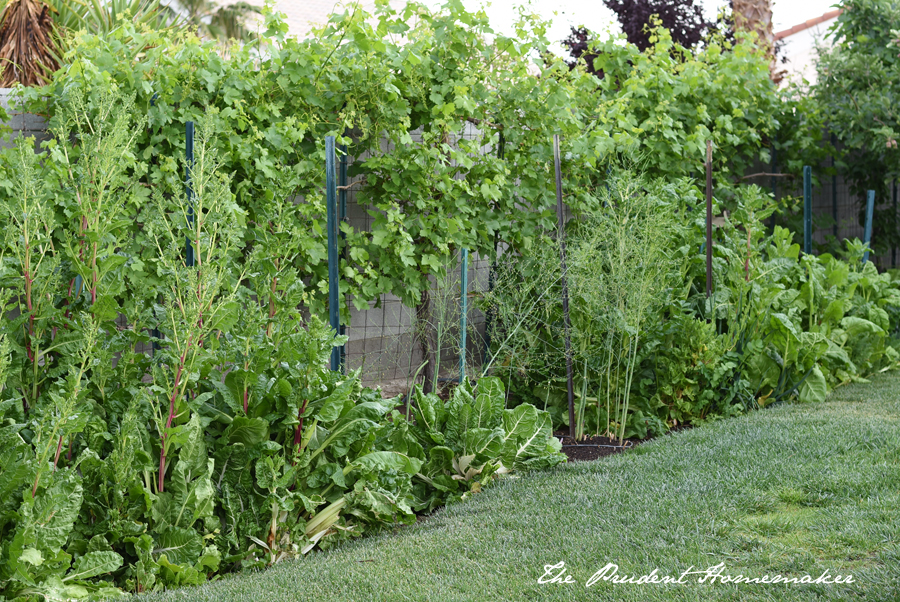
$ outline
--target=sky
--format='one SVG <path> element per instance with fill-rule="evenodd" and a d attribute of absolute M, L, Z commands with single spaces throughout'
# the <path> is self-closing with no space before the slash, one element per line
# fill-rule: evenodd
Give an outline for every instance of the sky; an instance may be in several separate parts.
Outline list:
<path fill-rule="evenodd" d="M 609 31 L 620 32 L 614 14 L 604 6 L 601 0 L 529 0 L 520 1 L 514 0 L 494 0 L 485 7 L 494 30 L 507 35 L 513 34 L 512 25 L 517 14 L 516 5 L 528 4 L 532 11 L 554 21 L 549 33 L 550 40 L 560 40 L 566 37 L 572 25 L 585 25 L 588 29 L 599 32 Z M 778 32 L 833 10 L 832 6 L 838 0 L 774 0 L 773 5 L 774 31 Z M 727 5 L 727 0 L 699 0 L 707 15 L 711 19 L 715 17 L 719 7 Z M 487 3 L 483 0 L 462 0 L 467 9 L 474 10 Z M 440 5 L 438 0 L 432 2 Z"/>

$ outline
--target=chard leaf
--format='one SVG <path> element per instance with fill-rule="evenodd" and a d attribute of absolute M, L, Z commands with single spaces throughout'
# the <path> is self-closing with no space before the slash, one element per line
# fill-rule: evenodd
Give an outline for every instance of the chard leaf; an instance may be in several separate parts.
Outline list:
<path fill-rule="evenodd" d="M 79 558 L 72 569 L 62 580 L 64 582 L 72 580 L 83 580 L 103 574 L 115 571 L 123 565 L 124 559 L 117 553 L 110 551 L 101 551 L 87 554 Z"/>
<path fill-rule="evenodd" d="M 445 446 L 435 446 L 428 450 L 429 460 L 425 465 L 423 470 L 426 475 L 436 475 L 446 471 L 452 470 L 452 462 L 454 455 L 453 450 Z"/>
<path fill-rule="evenodd" d="M 356 459 L 353 463 L 356 466 L 371 471 L 377 471 L 396 470 L 405 472 L 411 475 L 416 474 L 420 470 L 423 463 L 420 459 L 410 457 L 402 453 L 391 451 L 375 451 Z"/>
<path fill-rule="evenodd" d="M 504 441 L 530 437 L 533 433 L 538 420 L 538 412 L 536 408 L 529 404 L 522 404 L 513 409 L 504 411 L 502 418 L 502 425 L 505 433 L 503 437 Z"/>
<path fill-rule="evenodd" d="M 179 463 L 184 463 L 190 471 L 201 470 L 206 466 L 207 460 L 207 452 L 200 420 L 198 414 L 192 414 L 188 423 L 178 428 L 175 432 L 174 443 L 181 448 L 178 455 Z"/>
<path fill-rule="evenodd" d="M 157 557 L 157 562 L 162 566 L 164 565 L 163 556 L 170 564 L 190 566 L 195 559 L 199 558 L 203 548 L 203 543 L 199 534 L 192 529 L 169 526 L 158 535 L 156 542 L 156 546 L 153 550 L 153 555 Z"/>
<path fill-rule="evenodd" d="M 421 387 L 417 385 L 414 390 L 415 392 L 415 412 L 416 422 L 418 426 L 427 432 L 439 432 L 443 424 L 443 403 L 441 399 L 432 393 L 427 394 L 423 394 Z"/>
<path fill-rule="evenodd" d="M 477 388 L 477 395 L 475 400 L 476 422 L 476 426 L 482 428 L 491 428 L 498 421 L 505 406 L 505 390 L 501 379 L 497 377 L 483 377 L 478 381 Z"/>
<path fill-rule="evenodd" d="M 159 568 L 159 579 L 170 586 L 200 585 L 206 581 L 205 575 L 189 564 L 172 563 L 165 554 L 160 557 L 158 562 Z"/>
<path fill-rule="evenodd" d="M 324 488 L 332 484 L 342 488 L 346 488 L 346 484 L 343 470 L 339 464 L 333 462 L 329 462 L 321 465 L 308 476 L 306 481 L 309 488 L 316 489 Z"/>
<path fill-rule="evenodd" d="M 43 550 L 55 551 L 64 547 L 81 507 L 83 495 L 83 489 L 78 475 L 66 468 L 53 477 L 52 485 L 46 490 L 38 490 L 31 511 L 31 522 L 34 527 L 35 540 Z"/>
<path fill-rule="evenodd" d="M 500 457 L 503 442 L 503 430 L 499 428 L 495 429 L 481 428 L 474 428 L 467 431 L 463 439 L 463 455 L 473 455 L 477 458 L 483 461 Z"/>
<path fill-rule="evenodd" d="M 825 400 L 827 396 L 827 383 L 824 375 L 817 364 L 812 370 L 806 378 L 800 388 L 799 395 L 800 401 L 807 402 L 821 402 Z"/>
<path fill-rule="evenodd" d="M 268 439 L 268 422 L 262 418 L 249 418 L 238 416 L 233 421 L 226 431 L 226 435 L 230 444 L 240 443 L 249 448 L 253 447 L 265 440 Z"/>
<path fill-rule="evenodd" d="M 25 548 L 19 556 L 19 562 L 26 562 L 36 567 L 41 565 L 44 560 L 40 551 L 35 548 Z"/>
<path fill-rule="evenodd" d="M 831 301 L 823 312 L 823 321 L 827 322 L 833 326 L 839 324 L 844 315 L 844 298 L 839 298 Z"/>
<path fill-rule="evenodd" d="M 549 440 L 552 436 L 551 421 L 548 412 L 540 412 L 530 404 L 523 404 L 512 410 L 505 410 L 503 417 L 503 421 L 505 433 L 503 440 L 502 462 L 506 466 L 512 468 L 523 468 L 527 466 L 526 461 L 530 458 L 540 456 L 545 453 Z"/>
<path fill-rule="evenodd" d="M 354 391 L 356 383 L 355 379 L 351 378 L 339 384 L 325 400 L 317 415 L 320 422 L 326 423 L 333 422 L 339 418 L 343 412 L 345 405 Z"/>

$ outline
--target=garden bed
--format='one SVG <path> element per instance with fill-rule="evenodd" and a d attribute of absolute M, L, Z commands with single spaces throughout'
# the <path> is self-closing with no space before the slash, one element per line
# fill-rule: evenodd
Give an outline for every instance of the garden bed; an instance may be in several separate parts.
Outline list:
<path fill-rule="evenodd" d="M 439 599 L 446 602 L 469 600 L 639 600 L 653 602 L 684 600 L 891 600 L 896 599 L 900 546 L 900 494 L 895 486 L 900 475 L 897 452 L 900 447 L 900 372 L 874 376 L 871 383 L 842 387 L 824 404 L 790 404 L 689 429 L 670 437 L 661 437 L 602 462 L 574 462 L 554 470 L 501 481 L 463 504 L 453 504 L 418 525 L 351 543 L 258 573 L 238 575 L 207 586 L 148 595 L 139 600 L 188 601 L 254 599 L 307 600 Z M 847 585 L 727 585 L 695 582 L 673 587 L 602 582 L 586 589 L 586 580 L 608 562 L 618 564 L 620 573 L 641 575 L 658 568 L 660 574 L 678 574 L 692 566 L 702 569 L 724 562 L 727 574 L 764 575 L 851 574 L 854 582 Z M 538 584 L 544 565 L 562 562 L 577 584 Z"/>
<path fill-rule="evenodd" d="M 590 435 L 578 440 L 573 440 L 566 431 L 555 431 L 554 435 L 562 445 L 562 453 L 566 455 L 570 462 L 591 461 L 627 451 L 639 445 L 656 439 L 656 437 L 636 438 L 625 439 L 624 445 L 615 439 L 597 435 Z M 679 425 L 666 432 L 664 437 L 681 431 L 694 428 L 690 425 Z"/>
<path fill-rule="evenodd" d="M 624 445 L 617 440 L 602 436 L 589 436 L 576 441 L 564 432 L 558 431 L 553 434 L 562 444 L 562 451 L 567 457 L 569 461 L 590 461 L 623 452 L 642 442 L 638 439 L 626 439 Z"/>

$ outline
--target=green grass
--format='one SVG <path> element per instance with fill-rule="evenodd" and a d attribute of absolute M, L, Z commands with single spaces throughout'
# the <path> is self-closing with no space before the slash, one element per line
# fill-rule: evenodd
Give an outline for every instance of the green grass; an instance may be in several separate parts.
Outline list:
<path fill-rule="evenodd" d="M 842 387 L 823 404 L 776 407 L 664 437 L 614 457 L 504 480 L 465 503 L 451 506 L 414 526 L 360 540 L 258 573 L 236 575 L 206 586 L 141 597 L 147 600 L 431 600 L 443 602 L 481 600 L 678 600 L 841 600 L 900 601 L 900 372 L 876 376 L 871 383 Z M 677 576 L 692 566 L 703 569 L 725 561 L 727 574 L 755 577 L 775 573 L 789 576 L 851 574 L 855 582 L 849 585 L 745 585 L 723 584 L 648 585 L 600 583 L 586 589 L 585 581 L 608 562 L 617 563 L 620 573 L 642 575 L 659 568 L 658 574 Z M 564 561 L 577 584 L 537 584 L 545 565 Z"/>

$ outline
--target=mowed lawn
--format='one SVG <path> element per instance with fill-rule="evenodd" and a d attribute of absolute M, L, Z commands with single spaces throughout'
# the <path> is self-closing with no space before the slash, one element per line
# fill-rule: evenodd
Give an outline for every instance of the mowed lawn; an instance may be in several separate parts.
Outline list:
<path fill-rule="evenodd" d="M 825 404 L 776 407 L 666 436 L 610 458 L 502 480 L 465 503 L 445 508 L 417 525 L 357 541 L 261 572 L 236 575 L 206 586 L 143 596 L 140 601 L 294 600 L 430 600 L 443 602 L 481 600 L 607 600 L 614 601 L 837 600 L 900 601 L 900 371 L 873 376 L 871 383 L 840 387 Z M 683 576 L 683 584 L 616 584 L 602 580 L 588 588 L 586 582 L 609 562 L 617 565 L 619 576 L 667 575 L 677 579 L 688 569 L 704 570 L 724 562 L 721 574 L 746 577 L 851 575 L 853 583 L 840 585 L 746 584 L 699 583 L 700 574 Z M 562 562 L 576 583 L 538 583 L 546 566 Z"/>

